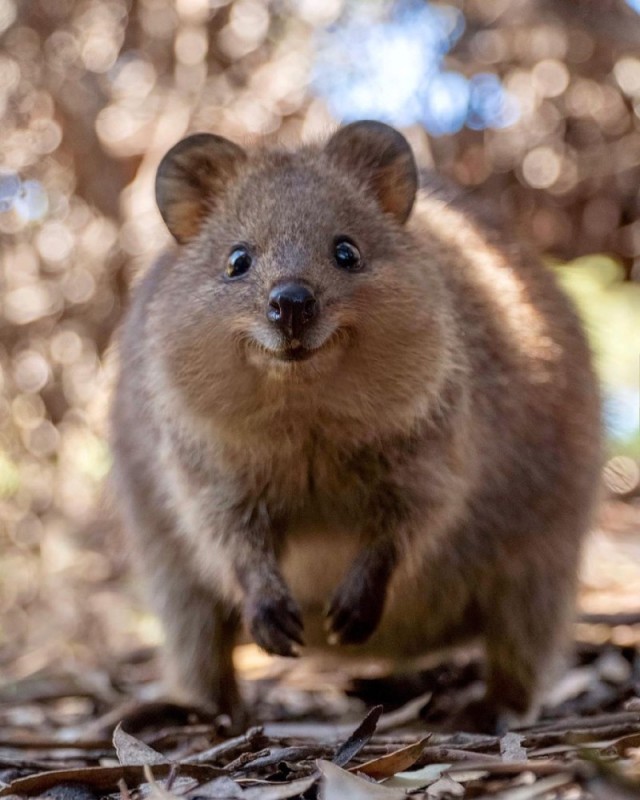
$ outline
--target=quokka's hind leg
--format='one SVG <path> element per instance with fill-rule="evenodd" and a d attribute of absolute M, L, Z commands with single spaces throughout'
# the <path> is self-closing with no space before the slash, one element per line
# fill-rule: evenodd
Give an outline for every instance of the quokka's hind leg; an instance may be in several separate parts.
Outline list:
<path fill-rule="evenodd" d="M 218 601 L 213 594 L 200 586 L 190 577 L 177 570 L 168 576 L 157 574 L 151 580 L 152 602 L 160 617 L 166 638 L 165 653 L 165 674 L 168 687 L 174 696 L 208 708 L 217 713 L 227 714 L 237 726 L 244 721 L 244 710 L 237 684 L 232 658 L 233 649 L 239 625 L 239 615 Z"/>
<path fill-rule="evenodd" d="M 485 618 L 487 669 L 487 689 L 483 705 L 486 712 L 484 728 L 504 728 L 533 719 L 539 710 L 542 693 L 554 680 L 571 645 L 571 626 L 574 610 L 575 575 L 573 568 L 574 558 L 568 565 L 565 553 L 564 562 L 536 563 L 521 567 L 518 576 L 510 574 L 494 581 L 491 597 L 485 598 L 484 614 Z"/>

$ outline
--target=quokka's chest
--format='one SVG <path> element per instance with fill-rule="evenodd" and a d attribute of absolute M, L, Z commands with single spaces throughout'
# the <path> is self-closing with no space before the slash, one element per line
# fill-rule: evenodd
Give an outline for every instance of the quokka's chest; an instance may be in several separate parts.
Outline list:
<path fill-rule="evenodd" d="M 294 596 L 303 608 L 323 609 L 344 577 L 363 545 L 361 523 L 346 520 L 343 515 L 310 504 L 300 513 L 290 518 L 283 531 L 283 544 L 280 560 L 282 572 Z"/>
<path fill-rule="evenodd" d="M 289 509 L 292 516 L 305 520 L 323 518 L 333 525 L 337 518 L 359 516 L 382 486 L 389 480 L 392 470 L 388 459 L 384 452 L 365 447 L 342 447 L 314 436 L 294 446 L 284 440 L 281 447 L 271 451 L 267 457 L 248 465 L 247 475 L 248 481 L 261 489 L 262 497 L 275 508 Z"/>

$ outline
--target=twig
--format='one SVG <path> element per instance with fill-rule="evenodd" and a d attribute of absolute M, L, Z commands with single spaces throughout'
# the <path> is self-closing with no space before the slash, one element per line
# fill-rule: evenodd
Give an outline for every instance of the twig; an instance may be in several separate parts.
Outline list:
<path fill-rule="evenodd" d="M 600 714 L 589 717 L 574 716 L 548 722 L 537 723 L 533 726 L 518 729 L 525 737 L 534 736 L 539 733 L 549 733 L 554 731 L 567 732 L 578 729 L 582 730 L 589 729 L 595 729 L 618 725 L 634 724 L 640 728 L 640 712 L 626 711 Z"/>
<path fill-rule="evenodd" d="M 300 746 L 294 747 L 279 748 L 269 751 L 268 755 L 261 756 L 245 764 L 240 771 L 245 772 L 249 770 L 256 770 L 288 760 L 295 762 L 310 758 L 322 758 L 327 756 L 331 749 L 320 746 Z"/>
<path fill-rule="evenodd" d="M 634 612 L 623 612 L 614 614 L 598 613 L 584 613 L 580 615 L 578 621 L 585 624 L 603 625 L 607 625 L 612 627 L 634 625 L 640 624 L 640 611 Z"/>
<path fill-rule="evenodd" d="M 270 748 L 265 748 L 265 749 L 257 751 L 241 753 L 238 757 L 226 765 L 226 767 L 230 774 L 241 770 L 247 764 L 256 759 L 267 755 L 271 752 Z"/>
<path fill-rule="evenodd" d="M 414 768 L 423 767 L 433 763 L 451 763 L 476 762 L 501 763 L 501 756 L 481 753 L 460 749 L 437 746 L 435 747 L 426 747 L 418 761 L 415 763 Z"/>
<path fill-rule="evenodd" d="M 182 759 L 180 763 L 191 764 L 197 764 L 212 761 L 218 758 L 222 755 L 226 755 L 253 743 L 253 741 L 263 735 L 263 728 L 259 726 L 250 728 L 246 733 L 228 740 L 206 750 Z"/>

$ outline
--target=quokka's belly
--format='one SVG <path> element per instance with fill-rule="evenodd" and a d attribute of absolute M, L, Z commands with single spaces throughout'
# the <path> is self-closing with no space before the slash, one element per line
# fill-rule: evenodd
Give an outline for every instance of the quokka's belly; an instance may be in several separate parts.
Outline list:
<path fill-rule="evenodd" d="M 345 578 L 360 549 L 359 537 L 351 531 L 337 527 L 328 528 L 323 525 L 307 524 L 292 531 L 281 565 L 284 577 L 303 613 L 305 645 L 312 650 L 328 651 L 340 657 L 355 658 L 369 656 L 401 661 L 417 657 L 434 650 L 453 645 L 478 634 L 470 613 L 469 590 L 434 557 L 424 564 L 406 560 L 397 566 L 389 588 L 383 617 L 376 631 L 365 644 L 344 646 L 328 644 L 325 613 L 334 592 Z"/>

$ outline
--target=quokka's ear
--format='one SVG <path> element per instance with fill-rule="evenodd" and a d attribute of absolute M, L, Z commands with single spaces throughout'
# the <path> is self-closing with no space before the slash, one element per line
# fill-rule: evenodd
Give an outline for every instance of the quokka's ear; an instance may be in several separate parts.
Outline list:
<path fill-rule="evenodd" d="M 406 221 L 412 209 L 418 186 L 417 168 L 411 148 L 406 139 L 395 129 L 383 123 L 375 121 L 359 121 L 348 125 L 338 130 L 327 143 L 326 150 L 330 157 L 344 169 L 359 176 L 370 187 L 382 210 L 394 216 L 401 224 Z"/>
<path fill-rule="evenodd" d="M 243 149 L 223 137 L 206 133 L 199 133 L 187 137 L 174 146 L 163 158 L 156 173 L 155 189 L 157 205 L 168 228 L 177 241 L 182 243 L 193 237 L 198 231 L 205 216 L 215 204 L 215 200 L 233 178 L 247 157 Z"/>

